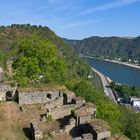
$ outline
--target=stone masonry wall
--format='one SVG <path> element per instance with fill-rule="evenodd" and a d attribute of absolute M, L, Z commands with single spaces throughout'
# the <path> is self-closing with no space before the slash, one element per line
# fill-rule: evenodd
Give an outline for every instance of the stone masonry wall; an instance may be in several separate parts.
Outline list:
<path fill-rule="evenodd" d="M 56 107 L 64 105 L 63 104 L 63 97 L 58 97 L 56 100 L 52 101 L 49 102 L 44 105 L 44 108 L 49 110 Z"/>
<path fill-rule="evenodd" d="M 109 131 L 103 131 L 105 132 L 101 132 L 97 134 L 97 140 L 100 140 L 111 137 L 111 132 Z"/>
<path fill-rule="evenodd" d="M 31 92 L 26 92 L 18 93 L 19 100 L 19 104 L 31 104 L 42 103 L 46 103 L 51 101 L 54 100 L 59 97 L 59 91 L 35 91 Z"/>
<path fill-rule="evenodd" d="M 49 110 L 48 114 L 51 114 L 53 119 L 59 119 L 69 115 L 71 115 L 71 110 L 77 108 L 77 106 L 75 105 L 64 105 L 66 106 L 62 106 L 55 108 Z"/>
<path fill-rule="evenodd" d="M 6 101 L 6 97 L 5 92 L 1 91 L 0 92 L 0 101 Z"/>

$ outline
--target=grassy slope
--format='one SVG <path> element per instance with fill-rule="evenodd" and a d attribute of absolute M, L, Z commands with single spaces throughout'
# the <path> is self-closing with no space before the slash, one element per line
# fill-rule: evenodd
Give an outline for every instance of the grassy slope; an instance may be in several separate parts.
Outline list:
<path fill-rule="evenodd" d="M 10 103 L 8 103 L 0 102 L 0 140 L 27 140 L 27 138 L 25 136 L 21 126 L 20 127 L 18 120 L 17 122 L 16 117 L 19 116 L 15 114 L 17 109 L 17 108 L 16 104 Z"/>

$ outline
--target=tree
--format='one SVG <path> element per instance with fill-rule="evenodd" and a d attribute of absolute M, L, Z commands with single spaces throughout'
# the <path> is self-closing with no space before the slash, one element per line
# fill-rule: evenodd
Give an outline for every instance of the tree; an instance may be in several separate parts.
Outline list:
<path fill-rule="evenodd" d="M 23 83 L 25 84 L 26 82 L 29 83 L 33 83 L 38 82 L 39 78 L 39 75 L 42 74 L 44 78 L 44 81 L 42 82 L 49 82 L 53 81 L 58 82 L 64 82 L 67 76 L 67 63 L 63 55 L 61 54 L 60 53 L 55 45 L 48 40 L 47 39 L 43 39 L 39 36 L 36 34 L 33 35 L 22 38 L 21 38 L 15 43 L 14 43 L 13 47 L 12 54 L 15 54 L 16 58 L 16 59 L 13 64 L 13 69 L 14 67 L 15 74 L 14 78 L 19 82 L 21 83 L 22 80 L 19 79 L 24 79 L 23 81 L 27 81 Z"/>

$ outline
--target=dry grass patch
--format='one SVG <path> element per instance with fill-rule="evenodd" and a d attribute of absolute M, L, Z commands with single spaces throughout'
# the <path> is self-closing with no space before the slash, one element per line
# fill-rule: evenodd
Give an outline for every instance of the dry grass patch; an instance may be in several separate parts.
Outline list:
<path fill-rule="evenodd" d="M 47 84 L 30 84 L 26 87 L 19 87 L 18 89 L 19 93 L 21 90 L 21 92 L 25 92 L 40 91 L 51 90 L 55 90 L 56 91 L 57 90 L 62 91 L 66 90 L 66 87 L 63 85 L 55 83 L 49 83 Z"/>
<path fill-rule="evenodd" d="M 16 119 L 16 114 L 15 114 L 17 110 L 16 106 L 18 106 L 14 103 L 8 102 L 1 102 L 0 105 L 0 140 L 27 140 L 27 138 L 25 136 L 23 130 L 22 132 L 22 128 L 19 124 L 17 120 L 18 120 L 18 115 Z M 14 110 L 15 108 L 15 112 Z"/>

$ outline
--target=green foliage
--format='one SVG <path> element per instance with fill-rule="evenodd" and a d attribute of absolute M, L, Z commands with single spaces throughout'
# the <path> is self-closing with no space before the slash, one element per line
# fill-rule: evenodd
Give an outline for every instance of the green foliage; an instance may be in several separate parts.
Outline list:
<path fill-rule="evenodd" d="M 118 85 L 113 82 L 112 81 L 111 85 L 117 92 L 118 96 L 124 99 L 124 101 L 129 102 L 129 97 L 132 96 L 140 97 L 140 89 L 137 87 L 133 86 L 131 87 L 127 85 L 121 84 L 123 85 Z"/>
<path fill-rule="evenodd" d="M 138 37 L 131 39 L 116 37 L 100 37 L 95 36 L 81 40 L 72 40 L 64 39 L 64 41 L 70 45 L 76 52 L 83 54 L 92 56 L 97 57 L 103 56 L 107 58 L 114 59 L 115 57 L 120 58 L 122 58 L 123 61 L 127 61 L 130 59 L 135 60 L 139 60 L 140 62 L 140 37 Z"/>
<path fill-rule="evenodd" d="M 39 76 L 40 74 L 44 77 L 40 80 L 42 80 L 42 82 L 51 82 L 53 81 L 62 82 L 66 79 L 67 75 L 67 64 L 65 59 L 59 52 L 56 46 L 46 39 L 41 39 L 40 36 L 36 35 L 32 35 L 32 36 L 20 39 L 14 44 L 12 52 L 14 52 L 17 57 L 13 64 L 13 67 L 15 71 L 15 78 L 21 85 L 25 86 L 30 82 L 37 83 L 40 78 Z"/>
<path fill-rule="evenodd" d="M 79 81 L 76 85 L 73 90 L 74 90 L 77 96 L 81 96 L 85 98 L 87 102 L 88 101 L 89 101 L 93 103 L 97 106 L 97 117 L 103 119 L 108 122 L 111 127 L 112 134 L 113 133 L 121 133 L 121 128 L 122 126 L 119 120 L 120 120 L 122 113 L 118 105 L 114 104 L 111 100 L 107 99 L 104 95 L 96 90 L 93 86 L 91 82 L 85 79 L 83 79 Z"/>
<path fill-rule="evenodd" d="M 133 140 L 140 140 L 140 113 L 133 113 L 127 110 L 125 110 L 125 112 L 122 118 L 121 122 L 123 125 L 123 131 L 125 135 L 126 135 Z"/>
<path fill-rule="evenodd" d="M 48 122 L 52 122 L 53 120 L 53 118 L 51 114 L 49 114 L 46 118 L 47 123 Z"/>
<path fill-rule="evenodd" d="M 73 109 L 71 111 L 71 116 L 75 118 L 76 116 L 76 111 L 77 110 Z"/>
<path fill-rule="evenodd" d="M 11 26 L 3 27 L 5 26 L 0 26 L 0 50 L 2 50 L 2 54 L 6 55 L 7 59 L 15 58 L 15 61 L 13 67 L 15 71 L 15 76 L 14 78 L 22 85 L 27 86 L 30 82 L 35 83 L 38 81 L 42 83 L 51 82 L 61 82 L 65 83 L 70 80 L 74 78 L 74 79 L 78 79 L 81 77 L 85 77 L 88 75 L 89 71 L 89 66 L 85 64 L 86 63 L 77 56 L 74 52 L 67 44 L 63 42 L 63 40 L 47 27 L 46 27 L 27 24 L 18 25 L 20 24 L 12 24 Z M 39 80 L 38 75 L 43 75 L 43 79 Z M 23 61 L 23 67 L 22 65 L 21 61 L 22 63 Z M 47 58 L 47 62 L 46 64 L 46 60 Z"/>
<path fill-rule="evenodd" d="M 15 83 L 14 81 L 10 83 L 11 88 L 12 87 L 16 87 L 16 81 Z"/>
<path fill-rule="evenodd" d="M 134 113 L 129 111 L 125 108 L 123 108 L 117 105 L 107 98 L 101 93 L 94 88 L 91 82 L 86 79 L 82 79 L 80 80 L 79 80 L 73 89 L 78 96 L 81 96 L 85 98 L 87 102 L 88 101 L 89 101 L 93 103 L 97 106 L 97 118 L 100 118 L 108 122 L 108 123 L 111 127 L 111 130 L 113 134 L 119 133 L 117 134 L 123 134 L 127 136 L 133 140 L 139 140 L 140 138 L 140 113 Z"/>
<path fill-rule="evenodd" d="M 3 66 L 1 67 L 6 68 L 6 56 L 2 50 L 0 48 L 0 66 Z"/>

